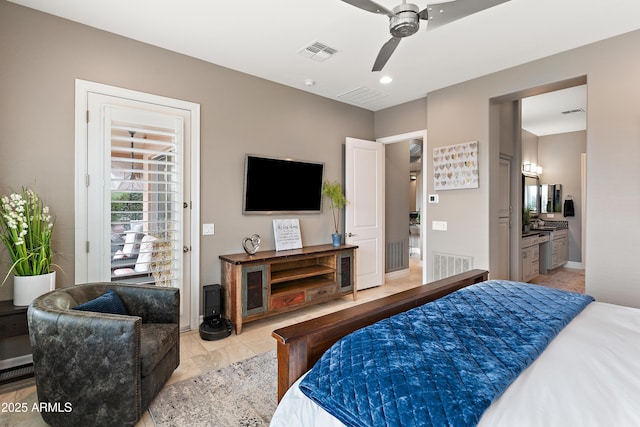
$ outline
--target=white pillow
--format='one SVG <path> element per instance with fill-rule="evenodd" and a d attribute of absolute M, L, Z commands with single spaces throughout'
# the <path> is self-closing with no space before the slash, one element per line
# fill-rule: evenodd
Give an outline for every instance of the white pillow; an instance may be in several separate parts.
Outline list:
<path fill-rule="evenodd" d="M 125 242 L 122 251 L 126 257 L 130 257 L 132 254 L 136 246 L 136 238 L 139 233 L 142 233 L 143 223 L 131 222 L 131 229 L 128 231 L 126 231 Z"/>
<path fill-rule="evenodd" d="M 126 256 L 123 252 L 122 250 L 117 250 L 113 257 L 113 260 L 117 260 L 126 258 Z"/>
<path fill-rule="evenodd" d="M 140 251 L 134 268 L 136 272 L 150 272 L 150 263 L 152 260 L 154 248 L 154 242 L 159 239 L 155 237 L 150 235 L 146 235 L 142 238 L 142 242 L 140 246 Z"/>
<path fill-rule="evenodd" d="M 128 268 L 118 268 L 120 269 L 116 269 L 113 271 L 114 275 L 118 276 L 125 275 L 131 275 L 135 273 L 134 269 Z"/>

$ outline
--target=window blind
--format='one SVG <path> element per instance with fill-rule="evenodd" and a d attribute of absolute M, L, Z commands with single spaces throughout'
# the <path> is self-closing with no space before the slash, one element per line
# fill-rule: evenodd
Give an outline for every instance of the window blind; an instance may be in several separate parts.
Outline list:
<path fill-rule="evenodd" d="M 111 125 L 110 181 L 111 245 L 111 280 L 119 282 L 156 284 L 162 286 L 178 286 L 181 270 L 181 241 L 182 187 L 180 165 L 181 147 L 178 143 L 176 130 L 123 122 L 113 121 Z"/>

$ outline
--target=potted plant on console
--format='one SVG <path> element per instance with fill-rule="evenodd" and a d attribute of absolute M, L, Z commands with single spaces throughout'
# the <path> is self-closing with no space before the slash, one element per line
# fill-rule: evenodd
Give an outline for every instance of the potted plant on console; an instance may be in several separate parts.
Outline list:
<path fill-rule="evenodd" d="M 330 200 L 333 217 L 335 234 L 334 232 L 332 235 L 333 246 L 341 246 L 342 235 L 339 232 L 339 211 L 347 205 L 348 201 L 343 193 L 341 184 L 337 182 L 333 182 L 325 181 L 322 190 L 322 194 Z"/>
<path fill-rule="evenodd" d="M 0 201 L 0 238 L 3 242 L 11 259 L 11 265 L 1 284 L 4 285 L 10 275 L 14 275 L 14 295 L 13 304 L 17 306 L 27 306 L 38 296 L 55 289 L 55 273 L 52 269 L 52 261 L 51 239 L 53 228 L 53 221 L 48 209 L 34 191 L 28 188 L 23 188 L 21 192 L 2 197 Z"/>

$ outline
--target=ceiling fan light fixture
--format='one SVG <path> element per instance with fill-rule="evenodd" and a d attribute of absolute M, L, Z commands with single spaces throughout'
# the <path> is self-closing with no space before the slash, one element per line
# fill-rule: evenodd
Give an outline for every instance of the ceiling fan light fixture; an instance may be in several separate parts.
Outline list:
<path fill-rule="evenodd" d="M 392 9 L 396 16 L 389 16 L 390 26 L 389 30 L 392 36 L 397 37 L 407 37 L 416 33 L 419 29 L 419 22 L 420 18 L 418 14 L 419 10 L 416 5 L 409 3 L 404 3 Z"/>
<path fill-rule="evenodd" d="M 399 5 L 390 10 L 378 4 L 373 0 L 341 0 L 346 3 L 368 12 L 387 15 L 389 19 L 389 32 L 392 37 L 380 49 L 372 68 L 373 73 L 382 70 L 402 39 L 416 33 L 419 29 L 421 19 L 431 23 L 429 28 L 435 28 L 502 3 L 511 0 L 467 0 L 464 5 L 457 7 L 443 6 L 447 3 L 451 3 L 457 0 L 431 0 L 431 4 L 420 10 L 417 5 L 410 3 L 405 0 Z M 434 7 L 438 14 L 434 21 L 434 16 L 430 13 Z"/>

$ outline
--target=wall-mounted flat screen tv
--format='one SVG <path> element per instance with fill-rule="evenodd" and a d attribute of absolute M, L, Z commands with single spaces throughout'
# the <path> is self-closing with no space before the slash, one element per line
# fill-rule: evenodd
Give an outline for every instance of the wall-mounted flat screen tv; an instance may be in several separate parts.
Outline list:
<path fill-rule="evenodd" d="M 245 155 L 244 193 L 243 198 L 243 214 L 303 213 L 320 213 L 322 206 L 322 192 L 324 163 L 252 155 Z"/>

